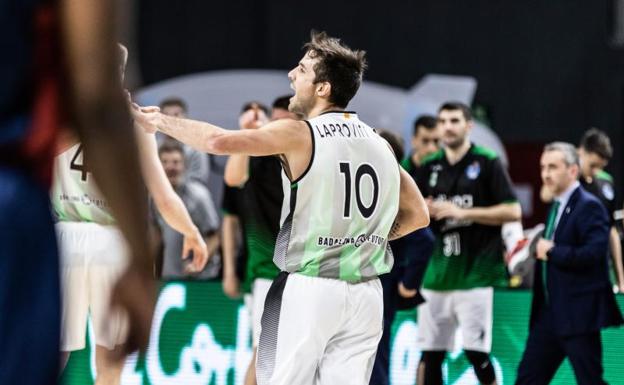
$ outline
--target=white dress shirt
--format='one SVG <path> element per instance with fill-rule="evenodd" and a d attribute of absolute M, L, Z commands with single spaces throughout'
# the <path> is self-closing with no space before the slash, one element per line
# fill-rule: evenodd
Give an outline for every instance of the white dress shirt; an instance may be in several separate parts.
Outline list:
<path fill-rule="evenodd" d="M 554 234 L 556 231 L 557 227 L 566 207 L 571 196 L 574 192 L 580 185 L 580 181 L 576 181 L 570 185 L 564 192 L 554 197 L 554 200 L 559 202 L 559 206 L 555 220 L 553 234 L 553 240 L 554 238 Z"/>

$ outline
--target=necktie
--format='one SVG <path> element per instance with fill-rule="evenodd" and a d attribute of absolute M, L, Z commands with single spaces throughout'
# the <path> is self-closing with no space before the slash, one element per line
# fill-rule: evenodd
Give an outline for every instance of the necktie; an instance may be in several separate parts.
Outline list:
<path fill-rule="evenodd" d="M 543 236 L 544 239 L 548 240 L 552 240 L 554 234 L 555 226 L 555 222 L 560 204 L 556 199 L 551 206 L 549 211 Z M 547 277 L 547 266 L 546 261 L 542 261 L 542 280 L 546 302 L 548 302 Z"/>

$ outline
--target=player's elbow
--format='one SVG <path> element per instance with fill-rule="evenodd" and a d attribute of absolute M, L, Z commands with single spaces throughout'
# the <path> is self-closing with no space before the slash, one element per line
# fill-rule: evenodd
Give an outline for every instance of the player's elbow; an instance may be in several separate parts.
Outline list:
<path fill-rule="evenodd" d="M 403 222 L 403 226 L 406 230 L 405 233 L 407 234 L 420 229 L 427 227 L 430 223 L 430 219 L 427 207 L 423 205 L 410 208 L 401 218 L 404 218 Z"/>
<path fill-rule="evenodd" d="M 507 217 L 508 217 L 506 222 L 520 221 L 522 217 L 522 212 L 521 207 L 519 203 L 511 203 L 513 204 L 509 204 L 507 209 L 508 213 Z"/>
<path fill-rule="evenodd" d="M 228 136 L 223 133 L 217 133 L 208 138 L 205 142 L 205 151 L 212 154 L 219 155 L 227 155 L 231 153 L 231 145 Z"/>
<path fill-rule="evenodd" d="M 225 184 L 229 187 L 240 187 L 244 185 L 247 180 L 247 175 L 243 174 L 236 174 L 231 172 L 227 172 L 227 169 L 224 175 L 224 180 Z"/>
<path fill-rule="evenodd" d="M 416 227 L 415 231 L 416 230 L 424 228 L 430 225 L 430 218 L 428 210 L 426 206 L 422 206 L 418 211 L 416 215 L 415 214 L 414 224 Z"/>

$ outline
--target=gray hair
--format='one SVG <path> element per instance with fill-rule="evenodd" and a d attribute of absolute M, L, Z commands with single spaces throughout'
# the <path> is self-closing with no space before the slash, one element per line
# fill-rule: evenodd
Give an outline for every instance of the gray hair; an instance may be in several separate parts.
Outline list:
<path fill-rule="evenodd" d="M 575 165 L 580 166 L 579 158 L 577 150 L 575 146 L 569 143 L 565 142 L 553 142 L 548 144 L 544 148 L 544 152 L 554 151 L 558 151 L 562 153 L 564 157 L 564 161 L 567 166 Z"/>

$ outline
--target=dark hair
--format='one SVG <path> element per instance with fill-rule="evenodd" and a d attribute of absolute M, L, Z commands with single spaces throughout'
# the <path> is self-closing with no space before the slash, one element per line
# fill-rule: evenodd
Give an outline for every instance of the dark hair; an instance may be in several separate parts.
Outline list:
<path fill-rule="evenodd" d="M 288 110 L 288 109 L 292 95 L 285 95 L 279 97 L 275 99 L 272 105 L 272 109 L 279 109 Z"/>
<path fill-rule="evenodd" d="M 171 139 L 172 140 L 165 140 L 159 147 L 158 152 L 159 158 L 162 154 L 166 153 L 177 152 L 181 154 L 183 159 L 184 159 L 184 149 L 182 146 L 182 144 L 175 140 Z"/>
<path fill-rule="evenodd" d="M 604 132 L 596 128 L 591 128 L 584 134 L 580 142 L 580 147 L 584 149 L 587 152 L 596 154 L 607 161 L 610 160 L 613 154 L 613 150 L 610 139 Z"/>
<path fill-rule="evenodd" d="M 442 104 L 438 111 L 439 112 L 446 110 L 447 111 L 454 111 L 458 110 L 462 111 L 464 117 L 466 121 L 468 121 L 472 120 L 472 113 L 470 107 L 463 103 L 454 101 L 450 101 Z"/>
<path fill-rule="evenodd" d="M 404 158 L 405 154 L 404 150 L 403 141 L 401 137 L 395 133 L 391 131 L 383 129 L 377 129 L 377 131 L 381 137 L 387 141 L 390 145 L 398 162 L 399 162 Z"/>
<path fill-rule="evenodd" d="M 241 110 L 241 114 L 251 109 L 255 108 L 260 109 L 267 115 L 269 114 L 268 108 L 263 104 L 259 102 L 255 101 L 251 101 L 244 104 Z"/>
<path fill-rule="evenodd" d="M 423 127 L 428 130 L 432 130 L 436 128 L 437 124 L 437 118 L 433 116 L 429 115 L 421 115 L 414 121 L 413 128 L 413 136 L 417 136 L 420 128 Z"/>
<path fill-rule="evenodd" d="M 331 37 L 324 32 L 319 32 L 311 31 L 311 41 L 306 43 L 303 48 L 307 51 L 310 57 L 319 59 L 313 69 L 315 73 L 315 83 L 324 82 L 329 82 L 331 86 L 330 102 L 340 108 L 345 108 L 356 93 L 362 81 L 363 73 L 367 66 L 365 56 L 365 51 L 359 50 L 353 50 L 341 43 L 340 39 Z"/>
<path fill-rule="evenodd" d="M 173 106 L 177 106 L 181 107 L 186 114 L 187 110 L 187 106 L 185 102 L 180 98 L 176 97 L 170 97 L 161 101 L 160 105 L 159 106 L 161 110 L 165 108 L 166 107 Z"/>

